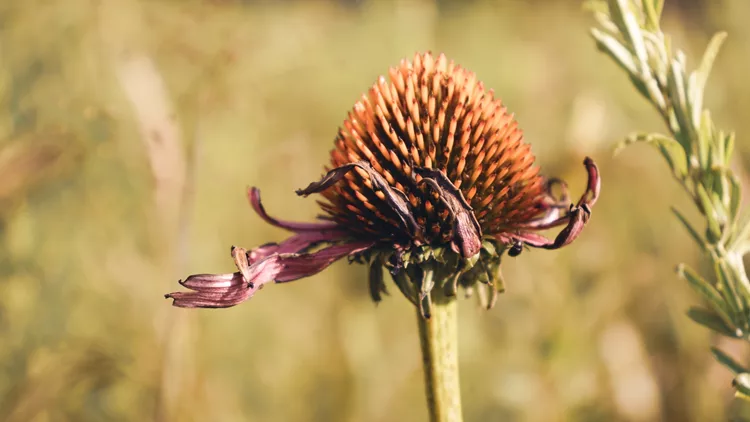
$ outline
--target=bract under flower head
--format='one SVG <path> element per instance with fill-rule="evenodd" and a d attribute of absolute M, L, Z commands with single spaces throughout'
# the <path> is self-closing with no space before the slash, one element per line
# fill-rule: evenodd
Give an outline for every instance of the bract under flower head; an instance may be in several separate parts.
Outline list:
<path fill-rule="evenodd" d="M 389 70 L 389 79 L 382 78 L 357 102 L 339 131 L 331 157 L 331 164 L 323 178 L 296 192 L 301 196 L 322 193 L 323 223 L 289 223 L 270 218 L 261 205 L 258 190 L 250 190 L 251 204 L 268 223 L 291 230 L 294 235 L 280 244 L 267 244 L 252 250 L 235 249 L 232 254 L 240 272 L 232 274 L 191 276 L 181 284 L 194 291 L 169 294 L 177 307 L 230 307 L 252 296 L 264 283 L 288 281 L 316 273 L 343 256 L 370 264 L 370 290 L 376 302 L 385 290 L 382 267 L 388 268 L 400 290 L 429 316 L 430 292 L 436 285 L 453 295 L 458 285 L 471 289 L 479 283 L 488 289 L 486 303 L 491 306 L 498 291 L 500 255 L 506 248 L 513 257 L 526 246 L 554 249 L 567 245 L 580 234 L 600 193 L 600 179 L 597 167 L 589 157 L 584 162 L 588 175 L 587 189 L 576 204 L 570 203 L 564 181 L 542 178 L 515 119 L 474 74 L 444 58 L 426 53 Z M 562 231 L 552 241 L 535 232 L 563 225 Z M 560 186 L 560 195 L 552 194 L 555 186 Z M 312 253 L 313 246 L 329 245 Z"/>

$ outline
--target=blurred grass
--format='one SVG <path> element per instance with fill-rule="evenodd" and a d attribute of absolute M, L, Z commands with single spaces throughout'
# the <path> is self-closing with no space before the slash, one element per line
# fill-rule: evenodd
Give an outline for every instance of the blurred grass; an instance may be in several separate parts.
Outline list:
<path fill-rule="evenodd" d="M 0 421 L 104 420 L 251 421 L 409 421 L 426 419 L 414 310 L 396 294 L 376 308 L 369 301 L 362 267 L 340 264 L 313 278 L 267 289 L 247 304 L 223 311 L 188 311 L 171 308 L 161 295 L 177 288 L 176 280 L 193 272 L 231 271 L 230 244 L 251 246 L 282 238 L 283 232 L 263 225 L 246 204 L 244 188 L 259 185 L 270 213 L 304 221 L 316 215 L 315 201 L 297 198 L 292 191 L 319 176 L 333 138 L 351 105 L 388 67 L 420 50 L 440 51 L 476 73 L 515 112 L 546 174 L 564 177 L 576 192 L 584 183 L 582 156 L 593 155 L 602 169 L 605 190 L 588 230 L 573 246 L 558 253 L 528 252 L 503 264 L 508 289 L 492 312 L 479 311 L 472 300 L 461 302 L 461 368 L 466 421 L 702 421 L 740 418 L 749 411 L 731 400 L 730 376 L 712 362 L 707 346 L 722 341 L 689 321 L 683 312 L 698 299 L 672 274 L 673 265 L 684 260 L 700 267 L 694 245 L 669 213 L 669 205 L 686 203 L 657 156 L 647 147 L 634 146 L 612 158 L 612 145 L 632 130 L 658 128 L 658 123 L 611 62 L 597 53 L 586 32 L 591 21 L 576 2 L 415 2 L 243 2 L 223 1 L 31 0 L 0 5 Z M 745 0 L 719 2 L 667 1 L 667 29 L 688 52 L 700 52 L 715 29 L 726 28 L 731 36 L 714 69 L 707 100 L 721 126 L 749 134 L 750 85 L 746 84 L 750 31 L 744 22 L 750 8 Z M 741 168 L 750 160 L 750 144 L 738 142 Z M 747 359 L 748 351 L 728 343 L 738 358 Z"/>

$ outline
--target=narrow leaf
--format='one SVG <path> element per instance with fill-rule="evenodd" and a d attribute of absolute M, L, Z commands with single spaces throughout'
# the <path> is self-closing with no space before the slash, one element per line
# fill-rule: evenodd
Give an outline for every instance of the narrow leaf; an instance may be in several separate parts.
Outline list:
<path fill-rule="evenodd" d="M 698 184 L 696 188 L 696 192 L 702 208 L 703 213 L 706 218 L 707 224 L 707 240 L 712 244 L 717 242 L 721 237 L 721 230 L 714 204 L 705 188 L 704 188 L 702 184 Z"/>
<path fill-rule="evenodd" d="M 648 71 L 648 58 L 643 35 L 635 15 L 627 4 L 628 0 L 619 0 L 623 6 L 623 7 L 628 9 L 623 16 L 625 25 L 627 29 L 627 35 L 631 42 L 636 58 L 639 60 L 641 73 L 644 71 Z"/>
<path fill-rule="evenodd" d="M 701 247 L 701 249 L 705 251 L 706 245 L 705 247 L 705 242 L 702 237 L 698 235 L 698 233 L 692 226 L 688 221 L 676 208 L 672 207 L 672 211 L 677 217 L 697 244 Z"/>
<path fill-rule="evenodd" d="M 683 264 L 678 265 L 678 276 L 686 280 L 695 291 L 708 303 L 725 326 L 730 327 L 735 326 L 731 317 L 731 310 L 724 299 L 715 287 Z"/>
<path fill-rule="evenodd" d="M 639 75 L 631 52 L 616 39 L 612 36 L 605 33 L 597 29 L 592 29 L 591 34 L 594 38 L 600 51 L 602 51 L 607 54 L 621 67 L 627 72 L 632 75 Z"/>
<path fill-rule="evenodd" d="M 655 32 L 659 29 L 659 21 L 660 17 L 657 11 L 657 6 L 653 0 L 643 0 L 642 2 L 646 17 L 646 26 L 650 31 Z"/>
<path fill-rule="evenodd" d="M 711 347 L 711 351 L 715 359 L 721 364 L 727 368 L 735 375 L 750 372 L 749 370 L 737 362 L 731 357 L 719 349 L 715 347 Z"/>
<path fill-rule="evenodd" d="M 698 307 L 692 307 L 688 310 L 687 314 L 689 318 L 700 325 L 710 329 L 715 332 L 732 338 L 736 338 L 736 332 L 726 325 L 726 323 L 716 314 L 706 309 Z"/>
<path fill-rule="evenodd" d="M 698 121 L 699 116 L 702 111 L 703 96 L 706 83 L 716 58 L 721 47 L 727 36 L 727 32 L 719 32 L 713 36 L 704 54 L 700 65 L 694 73 L 696 76 L 696 80 L 695 87 L 696 95 L 693 99 L 694 103 L 694 108 L 693 113 L 694 121 Z"/>
<path fill-rule="evenodd" d="M 738 328 L 743 328 L 746 323 L 743 317 L 744 313 L 743 309 L 745 308 L 743 298 L 739 296 L 736 287 L 736 283 L 731 274 L 726 267 L 726 263 L 721 260 L 714 263 L 714 269 L 718 282 L 717 288 L 727 304 L 732 321 L 735 321 L 734 326 Z"/>
<path fill-rule="evenodd" d="M 733 131 L 732 133 L 728 134 L 724 139 L 725 147 L 724 145 L 725 155 L 725 160 L 724 165 L 729 167 L 731 158 L 733 153 L 735 141 L 735 135 Z M 719 141 L 721 142 L 721 138 Z"/>
<path fill-rule="evenodd" d="M 674 139 L 663 134 L 655 133 L 637 133 L 631 135 L 624 140 L 618 143 L 615 147 L 614 154 L 618 154 L 621 150 L 630 145 L 636 143 L 643 143 L 650 144 L 658 148 L 664 158 L 672 171 L 678 174 L 684 173 L 686 168 L 686 159 L 684 151 L 679 143 Z"/>

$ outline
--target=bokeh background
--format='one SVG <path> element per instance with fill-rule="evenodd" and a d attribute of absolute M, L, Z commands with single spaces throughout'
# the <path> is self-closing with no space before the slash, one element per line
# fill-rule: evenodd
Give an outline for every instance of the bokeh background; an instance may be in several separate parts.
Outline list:
<path fill-rule="evenodd" d="M 190 311 L 173 308 L 161 295 L 178 289 L 177 280 L 191 273 L 233 271 L 229 245 L 251 246 L 283 239 L 284 232 L 261 223 L 248 207 L 244 193 L 248 185 L 261 186 L 267 210 L 281 217 L 307 221 L 318 213 L 313 199 L 300 199 L 292 192 L 320 176 L 335 133 L 355 100 L 390 66 L 418 51 L 442 52 L 474 72 L 514 111 L 546 174 L 567 178 L 574 193 L 584 188 L 583 156 L 594 156 L 603 172 L 604 190 L 588 228 L 574 245 L 557 252 L 533 250 L 503 264 L 508 289 L 492 312 L 482 311 L 472 299 L 460 303 L 460 364 L 466 421 L 739 421 L 749 410 L 732 399 L 731 375 L 712 361 L 708 348 L 718 344 L 739 359 L 748 360 L 745 347 L 713 336 L 684 316 L 687 308 L 699 300 L 672 272 L 679 261 L 707 270 L 696 248 L 668 209 L 673 205 L 697 217 L 656 153 L 646 146 L 634 146 L 613 157 L 613 146 L 633 130 L 662 130 L 659 121 L 616 66 L 597 50 L 586 32 L 593 21 L 578 1 L 335 1 L 3 0 L 0 4 L 0 421 L 426 421 L 414 308 L 395 293 L 376 307 L 367 296 L 365 267 L 339 264 L 312 278 L 268 288 L 247 303 L 232 309 Z M 694 65 L 712 33 L 723 28 L 731 34 L 709 82 L 707 103 L 721 127 L 738 130 L 737 171 L 749 165 L 750 101 L 750 1 L 668 0 L 663 24 Z"/>

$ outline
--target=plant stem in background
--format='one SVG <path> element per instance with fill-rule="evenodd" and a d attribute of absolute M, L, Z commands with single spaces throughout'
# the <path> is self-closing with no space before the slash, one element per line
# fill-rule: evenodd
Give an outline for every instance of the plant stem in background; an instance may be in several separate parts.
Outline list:
<path fill-rule="evenodd" d="M 446 297 L 442 288 L 433 289 L 431 315 L 429 319 L 423 316 L 418 309 L 417 314 L 425 380 L 426 395 L 431 422 L 462 422 L 458 359 L 457 301 L 455 296 Z"/>
<path fill-rule="evenodd" d="M 686 54 L 672 47 L 671 39 L 660 28 L 660 19 L 665 0 L 599 0 L 586 2 L 594 9 L 599 26 L 590 30 L 599 49 L 607 54 L 628 74 L 633 85 L 652 105 L 663 119 L 670 134 L 646 133 L 634 134 L 623 143 L 644 142 L 656 147 L 667 163 L 674 177 L 693 201 L 703 220 L 704 229 L 700 230 L 679 211 L 673 208 L 676 216 L 699 246 L 714 268 L 714 280 L 708 280 L 681 263 L 676 271 L 703 297 L 705 306 L 691 308 L 687 315 L 695 322 L 725 336 L 750 341 L 750 285 L 742 258 L 750 249 L 750 217 L 741 211 L 741 185 L 730 166 L 735 138 L 733 133 L 720 130 L 715 125 L 708 110 L 703 107 L 704 92 L 711 67 L 727 34 L 718 32 L 711 40 L 697 69 L 688 72 Z M 714 357 L 735 375 L 736 396 L 750 400 L 750 371 L 719 350 L 713 347 Z"/>

